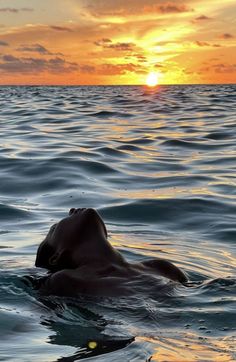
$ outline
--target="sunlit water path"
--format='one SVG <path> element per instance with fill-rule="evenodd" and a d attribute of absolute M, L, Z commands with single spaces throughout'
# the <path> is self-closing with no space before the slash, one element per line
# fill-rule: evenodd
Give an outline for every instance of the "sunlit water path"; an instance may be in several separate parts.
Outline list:
<path fill-rule="evenodd" d="M 217 86 L 168 86 L 151 89 L 137 87 L 0 87 L 0 94 L 0 174 L 1 178 L 0 193 L 0 361 L 21 361 L 66 362 L 86 358 L 97 361 L 180 361 L 232 361 L 236 359 L 235 349 L 236 319 L 235 309 L 236 283 L 235 273 L 236 205 L 236 85 Z M 157 256 L 168 259 L 185 270 L 193 284 L 190 288 L 179 286 L 173 295 L 164 297 L 157 293 L 129 298 L 80 298 L 67 300 L 62 298 L 40 298 L 24 276 L 41 276 L 45 272 L 34 267 L 36 249 L 51 224 L 65 215 L 70 207 L 97 207 L 107 224 L 110 240 L 131 262 Z"/>

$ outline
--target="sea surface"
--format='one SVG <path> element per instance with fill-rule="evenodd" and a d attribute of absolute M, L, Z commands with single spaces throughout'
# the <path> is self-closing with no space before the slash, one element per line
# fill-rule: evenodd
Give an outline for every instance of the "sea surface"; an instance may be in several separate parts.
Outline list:
<path fill-rule="evenodd" d="M 236 272 L 235 252 L 236 230 L 236 85 L 195 85 L 191 86 L 161 86 L 151 89 L 142 86 L 58 87 L 0 87 L 0 361 L 23 362 L 70 362 L 82 359 L 100 362 L 148 362 L 236 361 Z M 41 297 L 29 280 L 45 275 L 46 270 L 34 267 L 36 250 L 52 223 L 66 216 L 70 207 L 92 207 L 98 209 L 108 228 L 110 241 L 131 262 L 157 257 L 168 259 L 186 271 L 190 280 L 189 287 L 179 285 L 172 295 L 164 295 L 157 289 L 154 295 L 108 298 L 78 296 L 77 298 Z"/>

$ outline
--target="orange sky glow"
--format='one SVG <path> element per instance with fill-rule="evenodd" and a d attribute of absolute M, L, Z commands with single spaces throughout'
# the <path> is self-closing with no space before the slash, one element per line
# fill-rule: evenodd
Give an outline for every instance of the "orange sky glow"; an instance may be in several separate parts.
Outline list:
<path fill-rule="evenodd" d="M 48 0 L 0 0 L 0 84 L 36 84 L 95 85 L 144 84 L 148 73 L 153 72 L 157 73 L 159 84 L 225 83 L 236 83 L 236 0 L 192 0 L 188 1 L 154 0 Z"/>

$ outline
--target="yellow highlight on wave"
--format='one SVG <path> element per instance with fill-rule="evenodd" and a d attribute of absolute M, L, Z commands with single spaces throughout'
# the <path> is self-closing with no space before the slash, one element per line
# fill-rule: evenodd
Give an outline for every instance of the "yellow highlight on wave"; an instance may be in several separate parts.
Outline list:
<path fill-rule="evenodd" d="M 157 73 L 153 72 L 151 72 L 147 75 L 146 80 L 146 85 L 150 87 L 154 87 L 154 86 L 158 85 L 158 77 Z"/>

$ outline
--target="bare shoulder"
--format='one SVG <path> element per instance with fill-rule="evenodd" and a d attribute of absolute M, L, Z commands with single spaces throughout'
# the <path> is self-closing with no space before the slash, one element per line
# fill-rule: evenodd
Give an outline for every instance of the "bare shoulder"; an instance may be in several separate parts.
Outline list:
<path fill-rule="evenodd" d="M 85 294 L 86 292 L 86 285 L 85 281 L 78 277 L 78 275 L 73 271 L 68 269 L 64 269 L 64 270 L 59 271 L 52 274 L 47 277 L 44 282 L 40 288 L 40 292 L 43 294 L 48 295 L 67 296 L 71 296 L 75 295 L 79 293 Z"/>
<path fill-rule="evenodd" d="M 61 271 L 51 274 L 45 281 L 41 287 L 40 292 L 45 295 L 69 296 L 71 297 L 83 294 L 84 295 L 101 295 L 106 296 L 113 295 L 122 295 L 126 293 L 125 283 L 126 279 L 122 277 L 111 276 L 101 277 L 94 278 L 81 276 L 78 270 L 65 269 Z"/>
<path fill-rule="evenodd" d="M 188 281 L 188 279 L 185 273 L 179 268 L 172 263 L 167 260 L 161 259 L 151 259 L 153 260 L 148 260 L 141 263 L 144 267 L 151 269 L 151 271 L 157 273 L 157 274 L 178 282 L 183 283 Z"/>

